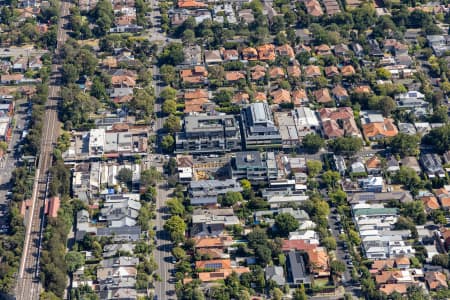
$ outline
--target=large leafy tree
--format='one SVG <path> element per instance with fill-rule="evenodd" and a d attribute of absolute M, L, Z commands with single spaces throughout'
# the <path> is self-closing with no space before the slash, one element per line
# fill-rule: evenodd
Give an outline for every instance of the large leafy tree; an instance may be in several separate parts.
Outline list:
<path fill-rule="evenodd" d="M 278 214 L 275 218 L 275 225 L 277 229 L 278 232 L 283 236 L 287 236 L 290 232 L 294 231 L 298 228 L 299 224 L 298 220 L 295 219 L 291 214 L 287 213 L 280 213 L 282 214 Z"/>

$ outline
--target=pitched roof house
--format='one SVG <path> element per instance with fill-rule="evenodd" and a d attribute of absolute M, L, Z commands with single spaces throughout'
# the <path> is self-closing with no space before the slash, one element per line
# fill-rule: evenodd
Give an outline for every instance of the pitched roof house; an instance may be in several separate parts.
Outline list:
<path fill-rule="evenodd" d="M 266 44 L 258 47 L 257 48 L 258 55 L 258 59 L 262 61 L 271 60 L 275 60 L 276 56 L 275 51 L 275 46 L 272 44 Z"/>
<path fill-rule="evenodd" d="M 324 88 L 313 92 L 313 94 L 317 102 L 322 103 L 328 103 L 332 102 L 332 99 L 327 88 Z"/>
<path fill-rule="evenodd" d="M 291 102 L 291 96 L 289 91 L 283 89 L 279 89 L 271 93 L 271 95 L 273 98 L 273 102 L 274 104 L 289 103 Z"/>

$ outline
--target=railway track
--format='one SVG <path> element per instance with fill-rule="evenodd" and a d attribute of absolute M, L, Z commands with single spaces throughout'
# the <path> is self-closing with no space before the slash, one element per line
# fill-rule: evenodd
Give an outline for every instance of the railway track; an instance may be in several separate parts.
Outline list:
<path fill-rule="evenodd" d="M 24 248 L 19 269 L 15 293 L 17 300 L 38 300 L 41 292 L 41 286 L 39 276 L 40 269 L 39 267 L 42 237 L 46 222 L 44 213 L 45 203 L 48 197 L 48 185 L 50 181 L 49 170 L 52 165 L 52 158 L 54 146 L 59 135 L 60 126 L 58 120 L 57 110 L 60 97 L 60 84 L 61 80 L 60 65 L 54 63 L 51 67 L 51 73 L 48 98 L 46 104 L 38 164 L 35 175 L 34 184 L 31 202 L 31 206 L 27 215 Z M 63 0 L 61 3 L 57 37 L 57 50 L 67 41 L 67 34 L 64 28 L 71 4 Z"/>

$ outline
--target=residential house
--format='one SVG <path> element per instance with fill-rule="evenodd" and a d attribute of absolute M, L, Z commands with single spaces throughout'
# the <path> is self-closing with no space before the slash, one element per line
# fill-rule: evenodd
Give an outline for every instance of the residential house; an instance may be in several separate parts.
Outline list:
<path fill-rule="evenodd" d="M 291 60 L 295 58 L 295 54 L 293 49 L 292 48 L 289 44 L 283 44 L 285 45 L 277 46 L 275 50 L 277 55 L 280 56 L 286 56 Z"/>
<path fill-rule="evenodd" d="M 426 173 L 429 178 L 434 178 L 437 176 L 436 175 L 441 178 L 445 178 L 445 172 L 442 166 L 441 159 L 438 154 L 432 154 L 428 153 L 426 154 L 422 154 L 420 157 L 420 161 Z"/>
<path fill-rule="evenodd" d="M 331 49 L 328 45 L 324 44 L 323 44 L 316 46 L 314 49 L 317 55 L 332 55 Z"/>
<path fill-rule="evenodd" d="M 399 171 L 400 170 L 400 166 L 398 161 L 392 154 L 386 161 L 386 171 L 389 173 L 394 173 Z"/>
<path fill-rule="evenodd" d="M 403 108 L 411 109 L 424 108 L 426 109 L 429 105 L 429 104 L 425 99 L 425 95 L 417 91 L 408 91 L 408 92 L 397 95 L 395 97 L 396 102 L 398 107 Z"/>
<path fill-rule="evenodd" d="M 333 101 L 327 88 L 322 88 L 324 89 L 317 90 L 313 92 L 313 94 L 315 98 L 318 103 L 327 104 L 331 103 Z"/>
<path fill-rule="evenodd" d="M 242 192 L 242 188 L 240 184 L 234 179 L 227 179 L 225 180 L 213 180 L 191 181 L 189 187 L 188 192 L 190 197 L 190 201 L 191 205 L 200 205 L 217 204 L 217 196 L 226 194 L 229 191 L 238 192 Z"/>
<path fill-rule="evenodd" d="M 258 60 L 258 52 L 255 48 L 249 47 L 242 49 L 242 54 L 243 60 L 249 61 L 254 60 Z"/>
<path fill-rule="evenodd" d="M 211 209 L 207 210 L 200 209 L 196 209 L 192 214 L 192 225 L 190 229 L 190 234 L 195 237 L 204 236 L 221 236 L 226 228 L 226 227 L 241 224 L 238 217 L 234 215 L 233 209 Z"/>
<path fill-rule="evenodd" d="M 438 197 L 440 203 L 443 209 L 448 210 L 450 209 L 450 192 L 445 189 L 446 188 L 441 188 L 434 191 L 436 197 Z"/>
<path fill-rule="evenodd" d="M 222 62 L 222 58 L 221 54 L 219 50 L 205 50 L 204 53 L 204 59 L 206 64 L 208 65 L 217 64 Z"/>
<path fill-rule="evenodd" d="M 324 136 L 328 138 L 335 138 L 344 136 L 350 136 L 361 137 L 361 135 L 354 119 L 353 110 L 348 107 L 342 107 L 338 108 L 322 108 L 318 110 L 321 119 Z"/>
<path fill-rule="evenodd" d="M 347 77 L 352 76 L 356 74 L 356 72 L 353 66 L 351 65 L 346 65 L 342 67 L 341 68 L 341 74 L 345 77 Z"/>
<path fill-rule="evenodd" d="M 400 162 L 400 165 L 414 170 L 417 174 L 420 174 L 421 172 L 422 171 L 418 161 L 415 157 L 411 156 L 406 156 L 408 157 L 404 157 Z"/>
<path fill-rule="evenodd" d="M 261 65 L 255 65 L 254 67 L 250 68 L 251 79 L 254 81 L 263 80 L 265 79 L 266 73 L 266 67 L 265 67 Z"/>
<path fill-rule="evenodd" d="M 293 250 L 288 252 L 287 259 L 287 265 L 288 283 L 293 286 L 298 286 L 302 284 L 307 285 L 311 284 L 311 280 L 305 260 L 304 254 L 297 251 Z"/>
<path fill-rule="evenodd" d="M 229 83 L 235 83 L 241 80 L 245 80 L 246 76 L 246 73 L 243 71 L 229 71 L 225 72 L 225 80 Z"/>
<path fill-rule="evenodd" d="M 398 192 L 391 192 L 375 193 L 371 192 L 357 193 L 349 194 L 347 198 L 350 204 L 357 204 L 361 202 L 368 203 L 386 203 L 392 200 L 401 201 L 399 202 L 405 203 L 413 201 L 413 197 L 409 192 L 405 191 Z"/>
<path fill-rule="evenodd" d="M 446 289 L 448 288 L 447 279 L 446 275 L 444 273 L 440 272 L 435 272 L 431 271 L 425 273 L 425 280 L 429 290 L 433 291 L 441 289 Z"/>
<path fill-rule="evenodd" d="M 308 103 L 309 101 L 307 94 L 305 90 L 300 88 L 296 88 L 296 89 L 292 91 L 292 100 L 295 106 L 300 106 L 300 105 Z"/>
<path fill-rule="evenodd" d="M 291 95 L 289 91 L 283 89 L 280 89 L 276 90 L 271 93 L 271 97 L 273 98 L 273 103 L 278 105 L 284 103 L 290 103 L 292 102 L 291 97 Z"/>
<path fill-rule="evenodd" d="M 301 70 L 299 66 L 297 65 L 291 65 L 287 67 L 287 74 L 289 77 L 296 78 L 300 78 L 301 74 Z"/>
<path fill-rule="evenodd" d="M 349 99 L 349 94 L 348 96 L 347 90 L 340 85 L 336 85 L 332 90 L 332 94 L 335 100 L 339 103 L 345 101 Z"/>
<path fill-rule="evenodd" d="M 305 77 L 308 78 L 312 78 L 317 77 L 322 75 L 321 71 L 319 67 L 320 66 L 313 65 L 309 65 L 304 68 Z"/>
<path fill-rule="evenodd" d="M 391 137 L 398 135 L 398 130 L 395 125 L 392 119 L 387 118 L 383 118 L 380 114 L 366 113 L 365 112 L 361 114 L 362 116 L 362 126 L 364 135 L 368 140 L 375 141 L 382 138 Z"/>
<path fill-rule="evenodd" d="M 381 174 L 382 170 L 382 163 L 378 156 L 374 155 L 367 160 L 365 164 L 366 165 L 367 173 L 370 175 L 376 175 Z"/>
<path fill-rule="evenodd" d="M 304 1 L 308 14 L 312 16 L 313 17 L 319 17 L 323 15 L 324 14 L 320 4 L 317 0 L 304 0 Z"/>
<path fill-rule="evenodd" d="M 195 66 L 195 67 L 188 69 L 184 69 L 180 70 L 180 76 L 184 84 L 195 85 L 202 85 L 207 83 L 207 80 L 208 72 L 204 66 Z"/>
<path fill-rule="evenodd" d="M 286 283 L 286 279 L 284 275 L 284 270 L 282 266 L 267 266 L 265 269 L 265 277 L 267 282 L 270 280 L 274 281 L 278 286 L 284 286 Z"/>
<path fill-rule="evenodd" d="M 275 66 L 276 67 L 272 67 L 269 71 L 269 75 L 270 79 L 274 80 L 275 79 L 283 78 L 285 77 L 285 73 L 283 69 L 283 68 Z"/>
<path fill-rule="evenodd" d="M 275 50 L 275 46 L 272 44 L 267 44 L 259 46 L 256 49 L 258 53 L 258 59 L 262 61 L 271 61 L 275 60 L 276 56 Z"/>
<path fill-rule="evenodd" d="M 340 74 L 340 73 L 337 67 L 335 66 L 327 66 L 329 67 L 325 67 L 324 70 L 326 77 L 330 78 L 336 76 Z"/>
<path fill-rule="evenodd" d="M 220 50 L 222 54 L 224 63 L 225 62 L 230 61 L 235 61 L 239 60 L 239 52 L 235 49 L 230 49 L 226 50 L 222 48 Z"/>
<path fill-rule="evenodd" d="M 100 215 L 99 221 L 106 221 L 108 228 L 125 227 L 129 227 L 137 225 L 137 219 L 139 215 L 139 210 L 141 209 L 141 205 L 139 201 L 139 194 L 124 194 L 122 195 L 107 195 L 103 207 L 100 211 L 101 217 Z"/>
<path fill-rule="evenodd" d="M 402 133 L 410 135 L 415 135 L 417 133 L 416 129 L 413 124 L 409 123 L 398 123 L 398 129 L 400 133 Z"/>
<path fill-rule="evenodd" d="M 431 196 L 424 196 L 420 197 L 420 199 L 423 203 L 426 211 L 428 213 L 433 212 L 431 211 L 441 208 L 437 199 L 434 195 L 429 195 Z"/>

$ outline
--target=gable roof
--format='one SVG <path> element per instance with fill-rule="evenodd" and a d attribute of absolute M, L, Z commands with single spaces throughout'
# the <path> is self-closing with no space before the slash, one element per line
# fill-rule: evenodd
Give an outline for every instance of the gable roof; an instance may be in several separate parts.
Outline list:
<path fill-rule="evenodd" d="M 379 136 L 390 137 L 396 136 L 398 134 L 398 130 L 394 124 L 392 119 L 387 119 L 387 118 L 382 122 L 377 122 L 364 124 L 362 125 L 364 134 L 366 138 L 370 138 Z"/>
<path fill-rule="evenodd" d="M 291 102 L 291 99 L 290 92 L 286 90 L 282 89 L 279 89 L 271 93 L 271 95 L 273 98 L 273 102 L 274 104 L 289 103 Z"/>
<path fill-rule="evenodd" d="M 323 89 L 318 90 L 313 93 L 315 98 L 317 102 L 322 103 L 328 103 L 332 101 L 332 99 L 327 88 L 323 88 Z"/>
<path fill-rule="evenodd" d="M 424 196 L 419 199 L 423 202 L 424 205 L 427 210 L 432 210 L 439 209 L 440 207 L 439 203 L 436 197 L 432 196 Z"/>

